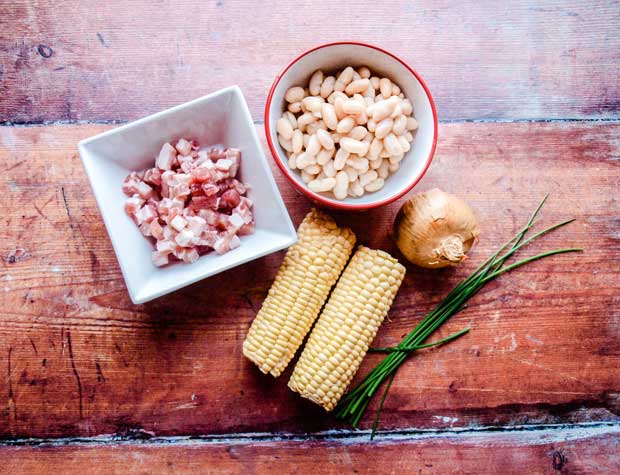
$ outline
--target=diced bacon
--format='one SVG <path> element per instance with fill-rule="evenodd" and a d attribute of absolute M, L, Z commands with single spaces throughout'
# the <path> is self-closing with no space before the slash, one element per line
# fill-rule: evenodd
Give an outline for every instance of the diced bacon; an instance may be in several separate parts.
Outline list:
<path fill-rule="evenodd" d="M 241 197 L 237 191 L 233 189 L 226 190 L 221 196 L 221 201 L 220 205 L 229 209 L 233 209 L 239 205 Z"/>
<path fill-rule="evenodd" d="M 198 216 L 195 217 L 187 218 L 188 228 L 195 236 L 199 236 L 204 230 L 206 226 L 206 220 Z"/>
<path fill-rule="evenodd" d="M 166 252 L 154 251 L 152 253 L 152 261 L 155 266 L 160 267 L 167 265 L 169 262 L 169 253 Z"/>
<path fill-rule="evenodd" d="M 177 141 L 175 148 L 180 153 L 178 154 L 184 155 L 188 155 L 190 154 L 192 150 L 192 146 L 191 142 L 183 138 L 182 138 Z"/>
<path fill-rule="evenodd" d="M 154 238 L 158 240 L 164 240 L 163 229 L 161 225 L 156 218 L 155 220 L 151 221 L 150 226 L 150 233 Z"/>
<path fill-rule="evenodd" d="M 196 209 L 212 209 L 214 210 L 218 208 L 219 201 L 219 197 L 215 196 L 197 196 L 191 198 L 190 206 Z"/>
<path fill-rule="evenodd" d="M 202 190 L 205 196 L 213 196 L 217 194 L 220 190 L 219 186 L 215 184 L 211 183 L 203 183 L 202 186 Z"/>
<path fill-rule="evenodd" d="M 232 227 L 238 229 L 245 225 L 246 224 L 242 217 L 239 215 L 235 213 L 233 213 L 229 218 L 229 222 Z"/>
<path fill-rule="evenodd" d="M 239 236 L 243 236 L 252 234 L 255 230 L 255 224 L 253 220 L 252 222 L 245 224 L 238 229 L 237 234 Z"/>
<path fill-rule="evenodd" d="M 158 156 L 156 160 L 156 165 L 159 169 L 164 170 L 171 170 L 176 162 L 177 150 L 168 143 L 165 143 L 162 147 Z"/>
<path fill-rule="evenodd" d="M 170 222 L 170 225 L 176 230 L 180 232 L 183 228 L 184 229 L 187 224 L 187 222 L 182 216 L 178 215 L 179 216 L 175 216 Z"/>
<path fill-rule="evenodd" d="M 145 201 L 138 196 L 132 196 L 126 200 L 125 205 L 125 212 L 129 215 L 133 217 L 137 211 L 141 208 Z"/>
<path fill-rule="evenodd" d="M 184 229 L 179 232 L 179 233 L 175 238 L 176 243 L 180 245 L 181 246 L 188 247 L 191 243 L 195 236 L 189 229 Z"/>
<path fill-rule="evenodd" d="M 155 167 L 141 172 L 132 172 L 123 180 L 122 189 L 129 197 L 125 203 L 125 211 L 134 221 L 143 235 L 154 238 L 155 250 L 152 255 L 153 263 L 159 267 L 174 261 L 194 262 L 201 255 L 214 250 L 221 254 L 237 247 L 241 244 L 238 236 L 252 233 L 255 227 L 252 212 L 252 202 L 245 197 L 247 186 L 235 178 L 241 159 L 241 150 L 232 148 L 223 150 L 216 148 L 201 150 L 195 142 L 181 138 L 174 147 L 168 143 L 163 145 L 155 161 Z"/>
<path fill-rule="evenodd" d="M 160 169 L 156 168 L 147 169 L 144 175 L 144 180 L 145 182 L 155 186 L 160 186 L 162 181 L 161 179 L 162 173 Z"/>
<path fill-rule="evenodd" d="M 176 254 L 178 258 L 187 263 L 192 263 L 199 259 L 199 255 L 196 249 L 192 248 L 181 248 L 183 249 L 179 250 Z"/>
<path fill-rule="evenodd" d="M 157 217 L 157 213 L 149 206 L 144 206 L 137 210 L 134 215 L 137 221 L 138 225 L 145 223 L 149 224 Z"/>

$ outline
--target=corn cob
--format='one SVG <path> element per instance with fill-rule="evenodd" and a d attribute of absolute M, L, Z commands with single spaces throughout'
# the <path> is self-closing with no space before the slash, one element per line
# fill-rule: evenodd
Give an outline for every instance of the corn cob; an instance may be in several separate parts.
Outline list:
<path fill-rule="evenodd" d="M 293 357 L 318 315 L 331 289 L 346 264 L 355 244 L 355 236 L 349 228 L 339 228 L 331 217 L 313 208 L 298 228 L 298 242 L 289 249 L 264 302 L 249 330 L 243 345 L 243 354 L 256 364 L 262 372 L 278 377 Z"/>
<path fill-rule="evenodd" d="M 321 406 L 328 412 L 334 408 L 350 383 L 387 313 L 404 277 L 405 269 L 397 260 L 385 252 L 360 246 L 343 273 L 322 312 L 294 369 L 288 385 L 290 389 Z"/>

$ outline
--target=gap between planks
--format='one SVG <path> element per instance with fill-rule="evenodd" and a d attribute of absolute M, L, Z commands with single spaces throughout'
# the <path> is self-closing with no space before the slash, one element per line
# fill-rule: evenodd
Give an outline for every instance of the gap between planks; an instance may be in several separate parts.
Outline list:
<path fill-rule="evenodd" d="M 471 119 L 463 118 L 440 120 L 437 123 L 442 124 L 475 123 L 582 123 L 602 123 L 609 124 L 620 123 L 620 116 L 609 118 L 521 118 L 517 119 L 501 118 L 489 118 Z M 125 125 L 133 121 L 112 120 L 44 120 L 42 121 L 0 121 L 0 127 L 32 127 L 45 126 L 68 125 Z M 264 120 L 253 120 L 254 125 L 264 125 Z"/>
<path fill-rule="evenodd" d="M 502 426 L 485 426 L 470 428 L 425 429 L 411 428 L 378 432 L 374 440 L 370 440 L 370 430 L 330 430 L 306 434 L 272 433 L 236 433 L 217 435 L 156 436 L 139 429 L 133 429 L 127 434 L 110 434 L 88 437 L 44 438 L 24 438 L 0 440 L 0 447 L 54 447 L 77 446 L 142 445 L 158 446 L 181 445 L 242 445 L 277 442 L 326 442 L 342 445 L 409 442 L 432 439 L 450 439 L 457 441 L 466 437 L 471 439 L 496 438 L 510 436 L 524 439 L 523 443 L 535 444 L 537 440 L 545 443 L 577 440 L 604 435 L 616 434 L 620 439 L 620 423 L 608 422 L 588 422 L 571 424 L 549 424 Z"/>

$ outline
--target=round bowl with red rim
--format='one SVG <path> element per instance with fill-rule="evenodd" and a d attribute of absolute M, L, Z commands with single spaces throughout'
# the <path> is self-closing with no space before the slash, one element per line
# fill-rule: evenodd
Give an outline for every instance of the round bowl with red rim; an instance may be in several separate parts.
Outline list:
<path fill-rule="evenodd" d="M 423 176 L 430 165 L 436 148 L 438 126 L 436 110 L 430 91 L 420 76 L 405 62 L 393 54 L 378 47 L 358 42 L 338 42 L 318 46 L 303 53 L 288 64 L 275 79 L 268 96 L 265 109 L 265 129 L 268 146 L 279 168 L 293 185 L 302 193 L 318 204 L 334 209 L 360 211 L 383 206 L 396 200 L 411 190 Z M 326 74 L 333 74 L 347 66 L 359 67 L 367 66 L 375 76 L 390 78 L 413 104 L 413 114 L 419 125 L 415 131 L 411 148 L 405 155 L 398 170 L 386 178 L 384 187 L 378 191 L 365 193 L 362 197 L 348 197 L 343 200 L 336 199 L 331 192 L 323 193 L 314 193 L 302 180 L 299 171 L 289 168 L 287 153 L 279 144 L 276 123 L 286 109 L 285 93 L 290 87 L 297 86 L 307 87 L 312 73 L 320 68 Z"/>

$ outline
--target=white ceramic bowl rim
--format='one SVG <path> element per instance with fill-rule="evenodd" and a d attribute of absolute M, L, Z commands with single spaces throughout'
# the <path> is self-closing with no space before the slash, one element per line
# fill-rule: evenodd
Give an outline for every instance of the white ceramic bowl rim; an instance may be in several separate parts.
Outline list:
<path fill-rule="evenodd" d="M 264 115 L 265 130 L 267 142 L 272 155 L 278 166 L 288 179 L 299 191 L 320 203 L 332 208 L 337 208 L 347 210 L 365 210 L 382 206 L 390 203 L 398 199 L 410 191 L 423 177 L 431 164 L 437 146 L 438 122 L 436 108 L 431 93 L 423 79 L 415 70 L 399 57 L 377 46 L 357 41 L 338 41 L 319 45 L 302 53 L 286 65 L 276 77 L 271 87 L 267 98 Z M 290 169 L 283 163 L 276 147 L 272 140 L 270 122 L 270 112 L 273 96 L 280 81 L 291 67 L 297 63 L 300 59 L 315 51 L 337 45 L 354 45 L 373 49 L 391 57 L 403 66 L 417 79 L 425 93 L 430 104 L 433 118 L 433 136 L 432 145 L 424 166 L 420 173 L 409 184 L 396 194 L 382 200 L 368 203 L 349 203 L 332 200 L 312 191 L 295 180 Z"/>

